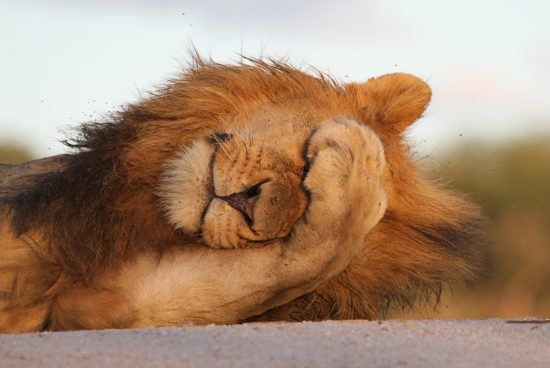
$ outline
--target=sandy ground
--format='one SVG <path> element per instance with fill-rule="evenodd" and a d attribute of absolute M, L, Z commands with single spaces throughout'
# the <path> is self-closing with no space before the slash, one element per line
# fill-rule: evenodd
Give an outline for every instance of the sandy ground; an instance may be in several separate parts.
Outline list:
<path fill-rule="evenodd" d="M 112 330 L 0 335 L 0 367 L 64 367 L 68 366 L 93 367 L 329 367 L 550 367 L 550 323 L 511 323 L 499 319 L 450 321 L 444 320 L 397 321 L 370 322 L 364 321 L 284 324 L 284 323 L 131 330 Z"/>

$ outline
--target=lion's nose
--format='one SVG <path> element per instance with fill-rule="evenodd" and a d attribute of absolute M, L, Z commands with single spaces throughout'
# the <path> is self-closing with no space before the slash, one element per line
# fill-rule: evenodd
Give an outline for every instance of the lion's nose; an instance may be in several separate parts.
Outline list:
<path fill-rule="evenodd" d="M 261 185 L 265 183 L 265 181 L 248 188 L 244 191 L 219 198 L 225 201 L 232 207 L 244 214 L 245 219 L 249 225 L 252 225 L 254 221 L 254 208 L 257 201 L 260 195 L 261 191 Z"/>

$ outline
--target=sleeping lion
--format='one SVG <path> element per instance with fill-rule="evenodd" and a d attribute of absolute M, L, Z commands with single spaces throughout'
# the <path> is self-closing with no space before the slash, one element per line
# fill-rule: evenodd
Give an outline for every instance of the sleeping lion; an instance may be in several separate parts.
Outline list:
<path fill-rule="evenodd" d="M 0 332 L 113 328 L 242 322 L 377 318 L 393 303 L 409 305 L 419 297 L 436 294 L 450 281 L 473 279 L 479 263 L 477 236 L 479 209 L 462 196 L 420 176 L 402 133 L 422 115 L 432 95 L 427 83 L 409 74 L 389 74 L 360 83 L 342 84 L 321 73 L 307 73 L 284 63 L 251 59 L 236 65 L 224 65 L 196 58 L 183 74 L 138 103 L 132 104 L 102 122 L 82 125 L 76 138 L 68 143 L 73 153 L 16 166 L 0 165 Z"/>

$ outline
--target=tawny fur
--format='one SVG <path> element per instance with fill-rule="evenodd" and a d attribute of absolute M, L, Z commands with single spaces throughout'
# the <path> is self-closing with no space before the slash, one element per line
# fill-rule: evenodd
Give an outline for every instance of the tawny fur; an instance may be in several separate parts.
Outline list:
<path fill-rule="evenodd" d="M 0 330 L 21 330 L 151 326 L 185 323 L 177 318 L 163 317 L 158 305 L 148 308 L 156 293 L 147 294 L 147 282 L 155 277 L 156 286 L 176 269 L 191 278 L 191 272 L 162 257 L 181 247 L 246 248 L 292 236 L 313 202 L 307 186 L 309 164 L 307 152 L 322 122 L 341 116 L 364 125 L 376 138 L 365 138 L 367 142 L 380 141 L 384 170 L 378 174 L 363 173 L 363 180 L 380 180 L 388 206 L 375 227 L 353 231 L 366 234 L 359 251 L 344 271 L 311 292 L 272 310 L 248 313 L 253 320 L 304 320 L 377 318 L 389 303 L 410 304 L 419 296 L 436 293 L 448 282 L 472 279 L 479 264 L 478 235 L 479 209 L 462 196 L 420 176 L 401 133 L 424 113 L 432 92 L 423 81 L 406 74 L 385 75 L 362 84 L 340 84 L 322 74 L 312 75 L 282 63 L 253 60 L 232 67 L 196 59 L 193 66 L 145 100 L 130 106 L 104 123 L 83 125 L 78 138 L 68 144 L 77 151 L 66 157 L 62 169 L 38 174 L 1 195 L 2 221 L 0 236 Z M 253 234 L 242 217 L 223 200 L 213 199 L 205 210 L 212 189 L 220 198 L 241 191 L 267 175 L 271 178 L 255 206 L 265 226 Z M 191 167 L 185 158 L 195 148 L 198 163 L 216 149 L 213 178 L 204 166 Z M 236 322 L 217 313 L 189 319 L 195 323 Z M 210 142 L 219 133 L 231 133 L 229 142 Z M 360 154 L 365 143 L 349 144 L 351 155 Z M 266 195 L 285 200 L 261 206 Z M 372 203 L 365 203 L 363 216 L 373 216 Z M 346 235 L 354 228 L 351 221 L 338 229 Z M 194 195 L 190 200 L 180 188 L 189 188 Z M 234 236 L 242 229 L 250 242 Z M 333 134 L 337 137 L 349 129 L 340 127 Z M 189 172 L 196 180 L 192 182 L 181 172 Z M 189 300 L 170 305 L 174 310 Z M 135 303 L 138 288 L 142 303 Z M 163 292 L 169 294 L 169 277 Z M 325 181 L 330 192 L 330 175 Z M 326 135 L 323 145 L 332 140 Z"/>

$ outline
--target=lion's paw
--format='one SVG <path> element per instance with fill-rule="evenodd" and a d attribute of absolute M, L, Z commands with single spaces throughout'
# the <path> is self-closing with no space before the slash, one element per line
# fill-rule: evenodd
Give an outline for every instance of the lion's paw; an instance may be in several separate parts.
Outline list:
<path fill-rule="evenodd" d="M 377 135 L 368 127 L 361 125 L 351 118 L 339 116 L 324 122 L 312 136 L 307 149 L 307 157 L 310 163 L 310 169 L 304 181 L 305 188 L 309 191 L 311 201 L 306 214 L 308 222 L 323 224 L 331 223 L 340 226 L 345 226 L 350 231 L 349 226 L 357 225 L 357 231 L 368 231 L 375 225 L 382 216 L 386 207 L 386 196 L 381 183 L 385 160 L 383 146 Z"/>

